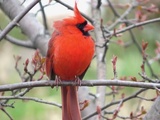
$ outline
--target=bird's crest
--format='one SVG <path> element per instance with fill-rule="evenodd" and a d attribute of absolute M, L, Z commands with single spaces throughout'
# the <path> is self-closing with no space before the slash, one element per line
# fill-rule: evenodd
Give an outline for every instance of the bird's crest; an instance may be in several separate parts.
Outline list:
<path fill-rule="evenodd" d="M 75 3 L 74 11 L 75 17 L 78 21 L 78 23 L 83 23 L 85 20 L 79 11 L 77 5 L 77 0 Z"/>

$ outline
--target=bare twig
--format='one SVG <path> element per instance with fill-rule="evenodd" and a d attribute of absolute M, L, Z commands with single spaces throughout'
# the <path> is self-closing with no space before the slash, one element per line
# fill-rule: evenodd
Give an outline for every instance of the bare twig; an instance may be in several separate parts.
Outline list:
<path fill-rule="evenodd" d="M 127 97 L 117 101 L 112 102 L 107 105 L 105 105 L 105 106 L 101 108 L 101 110 L 105 110 L 105 109 L 110 107 L 111 106 L 118 104 L 122 101 L 123 103 L 129 100 L 137 97 L 137 95 L 138 95 L 143 92 L 147 90 L 148 89 L 142 88 L 144 89 L 141 89 L 133 94 L 133 95 Z M 97 114 L 97 112 L 95 112 L 83 118 L 83 120 L 87 120 Z"/>
<path fill-rule="evenodd" d="M 14 120 L 13 119 L 5 109 L 1 108 L 2 111 L 8 116 L 10 120 Z"/>
<path fill-rule="evenodd" d="M 110 1 L 111 0 L 107 0 L 108 4 L 110 7 L 112 11 L 116 17 L 121 17 L 119 15 Z"/>
<path fill-rule="evenodd" d="M 137 23 L 130 25 L 129 26 L 124 28 L 120 30 L 114 31 L 116 32 L 112 31 L 108 34 L 107 30 L 106 32 L 106 37 L 113 36 L 115 34 L 117 34 L 125 32 L 129 30 L 130 29 L 131 29 L 145 25 L 153 23 L 160 22 L 160 18 L 154 18 L 156 19 L 146 20 L 147 21 Z"/>
<path fill-rule="evenodd" d="M 133 42 L 137 48 L 140 53 L 141 54 L 142 54 L 142 50 L 143 51 L 141 47 L 138 43 L 132 31 L 133 30 L 129 30 L 129 32 Z M 153 77 L 158 78 L 157 75 L 155 75 L 153 70 L 150 64 L 149 63 L 147 58 L 145 58 L 145 61 Z M 144 60 L 143 61 L 144 63 Z"/>
<path fill-rule="evenodd" d="M 42 14 L 43 22 L 45 29 L 46 30 L 48 30 L 47 21 L 45 12 L 44 7 L 42 4 L 41 0 L 39 3 L 41 10 Z"/>
<path fill-rule="evenodd" d="M 120 86 L 133 87 L 142 88 L 155 89 L 155 87 L 159 88 L 160 90 L 160 84 L 158 83 L 152 83 L 138 82 L 128 81 L 116 80 L 118 79 L 113 80 L 109 80 L 105 79 L 107 80 L 91 80 L 83 81 L 81 82 L 81 86 L 91 86 L 89 87 L 98 86 Z M 56 86 L 68 86 L 72 85 L 71 86 L 75 85 L 77 86 L 80 84 L 73 82 L 75 81 L 71 81 L 65 82 L 67 81 L 62 81 L 62 82 L 57 84 L 55 81 L 51 80 L 43 80 L 39 81 L 36 81 L 26 82 L 10 84 L 4 85 L 0 85 L 0 92 L 5 91 L 11 91 L 17 89 L 27 88 L 36 87 L 44 87 L 49 86 L 47 87 Z"/>
<path fill-rule="evenodd" d="M 113 68 L 114 79 L 117 79 L 117 73 L 116 68 L 117 70 L 116 66 L 117 60 L 117 56 L 113 56 L 112 61 L 111 59 Z"/>
<path fill-rule="evenodd" d="M 33 88 L 26 88 L 25 90 L 15 95 L 16 96 L 21 96 L 22 97 L 23 96 Z"/>
<path fill-rule="evenodd" d="M 132 9 L 136 8 L 134 7 L 138 5 L 134 3 L 136 2 L 134 0 L 133 2 L 127 10 L 116 20 L 113 24 L 108 27 L 108 29 L 113 29 L 119 22 L 120 24 L 120 21 L 124 19 L 132 10 Z"/>
<path fill-rule="evenodd" d="M 150 98 L 146 98 L 138 96 L 136 97 L 142 100 L 149 101 L 153 101 L 153 98 L 148 99 Z"/>
<path fill-rule="evenodd" d="M 7 107 L 14 108 L 14 103 L 16 102 L 14 102 L 10 104 L 0 103 L 1 108 L 2 107 Z"/>
<path fill-rule="evenodd" d="M 40 103 L 48 104 L 49 105 L 53 105 L 57 107 L 61 108 L 61 105 L 57 103 L 51 102 L 46 101 L 38 98 L 31 97 L 17 96 L 0 96 L 0 100 L 9 100 L 13 99 L 22 100 L 27 100 L 34 101 Z"/>
<path fill-rule="evenodd" d="M 49 6 L 55 5 L 57 3 L 55 2 L 53 3 L 51 5 L 51 3 L 44 5 L 43 4 L 43 8 L 45 8 Z M 37 16 L 37 14 L 41 11 L 41 7 L 40 9 L 36 11 L 35 16 Z"/>
<path fill-rule="evenodd" d="M 20 69 L 18 68 L 18 64 L 21 59 L 21 56 L 14 56 L 16 55 L 13 56 L 15 60 L 15 68 L 20 77 L 21 79 L 22 77 L 22 75 Z"/>

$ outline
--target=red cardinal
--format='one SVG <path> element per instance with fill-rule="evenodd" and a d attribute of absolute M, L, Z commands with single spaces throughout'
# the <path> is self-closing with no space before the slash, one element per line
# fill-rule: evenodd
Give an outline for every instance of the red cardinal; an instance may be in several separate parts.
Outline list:
<path fill-rule="evenodd" d="M 75 3 L 74 12 L 75 16 L 68 18 L 64 19 L 61 21 L 56 21 L 54 24 L 55 31 L 53 33 L 48 45 L 48 50 L 46 58 L 46 72 L 48 76 L 51 80 L 55 79 L 58 80 L 71 81 L 71 80 L 75 81 L 83 78 L 84 75 L 92 59 L 94 52 L 94 43 L 91 37 L 88 32 L 94 28 L 92 25 L 88 24 L 86 20 L 82 17 L 77 7 L 77 3 Z M 63 86 L 65 87 L 61 87 L 62 99 L 62 120 L 81 120 L 80 110 L 78 101 L 77 96 L 77 87 L 75 86 Z"/>

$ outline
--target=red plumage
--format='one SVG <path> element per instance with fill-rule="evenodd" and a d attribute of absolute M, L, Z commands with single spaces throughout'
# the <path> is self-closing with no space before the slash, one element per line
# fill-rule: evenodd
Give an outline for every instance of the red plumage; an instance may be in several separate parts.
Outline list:
<path fill-rule="evenodd" d="M 82 17 L 77 7 L 77 5 L 75 2 L 74 14 L 76 15 L 73 17 L 68 18 L 61 20 L 63 21 L 56 21 L 54 24 L 55 31 L 53 33 L 48 45 L 48 50 L 46 58 L 46 72 L 49 78 L 53 80 L 56 75 L 58 79 L 63 80 L 75 80 L 78 78 L 82 79 L 92 59 L 94 52 L 94 43 L 91 37 L 88 33 L 88 31 L 93 29 L 94 28 L 92 25 L 88 24 L 86 20 Z M 67 86 L 65 87 L 61 87 L 62 95 L 62 119 L 65 120 L 81 120 L 80 111 L 79 105 L 77 97 L 77 87 L 75 86 Z"/>

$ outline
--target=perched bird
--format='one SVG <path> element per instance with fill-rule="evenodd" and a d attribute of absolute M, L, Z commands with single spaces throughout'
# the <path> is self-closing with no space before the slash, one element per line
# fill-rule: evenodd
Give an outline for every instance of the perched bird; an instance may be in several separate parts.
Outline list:
<path fill-rule="evenodd" d="M 53 25 L 55 29 L 50 40 L 48 44 L 48 49 L 46 59 L 46 72 L 48 77 L 52 80 L 56 79 L 58 81 L 76 81 L 82 79 L 85 73 L 88 68 L 93 57 L 94 51 L 94 42 L 88 32 L 89 31 L 94 29 L 94 27 L 87 22 L 82 16 L 79 11 L 77 7 L 77 3 L 75 2 L 74 12 L 74 16 L 73 17 L 62 19 L 64 20 L 54 22 L 54 25 Z M 62 100 L 62 120 L 81 120 L 81 117 L 79 103 L 77 97 L 77 87 L 75 86 L 62 86 L 61 88 Z"/>

